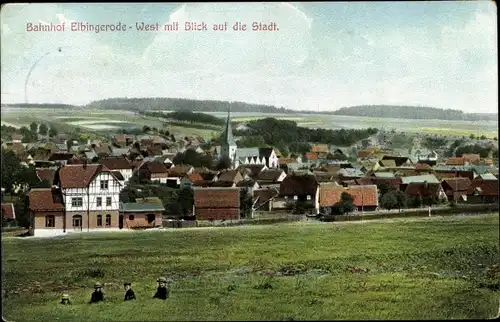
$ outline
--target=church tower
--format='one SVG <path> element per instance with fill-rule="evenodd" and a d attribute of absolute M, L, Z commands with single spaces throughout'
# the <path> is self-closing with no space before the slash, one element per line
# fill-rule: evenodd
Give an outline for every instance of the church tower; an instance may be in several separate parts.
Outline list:
<path fill-rule="evenodd" d="M 221 159 L 224 158 L 228 158 L 231 162 L 231 167 L 235 166 L 234 165 L 235 158 L 237 147 L 236 143 L 233 136 L 231 122 L 230 110 L 228 107 L 228 116 L 227 118 L 225 130 L 221 147 L 221 156 L 220 154 Z"/>

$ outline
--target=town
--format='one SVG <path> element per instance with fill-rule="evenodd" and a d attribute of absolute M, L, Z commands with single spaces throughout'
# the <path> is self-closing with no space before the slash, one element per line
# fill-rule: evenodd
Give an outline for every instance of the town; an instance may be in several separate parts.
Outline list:
<path fill-rule="evenodd" d="M 186 137 L 181 149 L 174 135 L 165 135 L 166 130 L 145 128 L 147 133 L 140 135 L 115 134 L 108 139 L 81 142 L 68 140 L 63 134 L 47 135 L 50 131 L 45 124 L 32 124 L 30 135 L 39 135 L 44 142 L 24 143 L 21 133 L 12 133 L 10 142 L 2 142 L 3 169 L 7 172 L 2 177 L 2 214 L 6 225 L 21 225 L 27 228 L 29 236 L 42 237 L 77 232 L 105 231 L 170 227 L 195 227 L 207 222 L 212 224 L 237 222 L 242 220 L 306 218 L 325 220 L 341 215 L 376 214 L 393 211 L 408 215 L 420 209 L 443 209 L 469 205 L 494 206 L 498 200 L 498 146 L 493 139 L 480 153 L 461 153 L 460 148 L 455 145 L 455 156 L 444 157 L 431 149 L 424 148 L 407 150 L 385 148 L 388 135 L 372 128 L 366 138 L 357 142 L 359 149 L 354 156 L 352 149 L 324 144 L 312 144 L 301 154 L 283 155 L 278 148 L 269 146 L 239 147 L 237 142 L 244 142 L 245 138 L 235 137 L 229 110 L 224 128 L 220 136 L 220 145 L 215 146 Z M 441 143 L 439 138 L 429 137 L 427 141 Z M 434 144 L 435 148 L 443 153 L 444 147 Z"/>

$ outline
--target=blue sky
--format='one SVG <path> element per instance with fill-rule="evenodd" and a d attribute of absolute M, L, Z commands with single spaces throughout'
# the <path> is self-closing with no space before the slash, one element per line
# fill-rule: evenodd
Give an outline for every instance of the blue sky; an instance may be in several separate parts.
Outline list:
<path fill-rule="evenodd" d="M 24 102 L 24 81 L 33 65 L 45 53 L 50 52 L 33 69 L 27 88 L 29 102 L 43 102 L 85 104 L 93 100 L 115 97 L 173 97 L 228 100 L 270 104 L 296 109 L 333 110 L 346 106 L 366 104 L 397 104 L 429 106 L 458 109 L 468 112 L 496 112 L 498 104 L 497 17 L 495 3 L 487 1 L 449 2 L 260 3 L 118 4 L 14 4 L 1 7 L 1 88 L 2 102 Z M 162 32 L 139 32 L 135 30 L 135 22 L 163 23 L 205 20 L 208 24 L 241 21 L 250 24 L 254 21 L 276 22 L 280 30 L 276 32 Z M 81 21 L 93 24 L 114 24 L 121 22 L 133 27 L 125 32 L 26 32 L 26 23 L 57 23 L 62 22 Z"/>

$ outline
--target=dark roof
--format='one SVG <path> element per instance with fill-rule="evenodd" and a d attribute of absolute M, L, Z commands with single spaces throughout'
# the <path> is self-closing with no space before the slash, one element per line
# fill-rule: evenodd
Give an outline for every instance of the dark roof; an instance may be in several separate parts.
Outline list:
<path fill-rule="evenodd" d="M 240 208 L 240 188 L 194 188 L 194 204 L 195 208 Z"/>
<path fill-rule="evenodd" d="M 45 211 L 60 210 L 64 210 L 63 200 L 61 192 L 59 190 L 48 188 L 38 188 L 36 189 L 31 189 L 28 194 L 29 202 L 29 209 L 35 211 Z"/>
<path fill-rule="evenodd" d="M 271 155 L 273 151 L 273 148 L 259 148 L 259 156 L 262 157 L 269 158 Z"/>
<path fill-rule="evenodd" d="M 272 198 L 278 196 L 278 191 L 274 189 L 270 189 L 269 188 L 265 189 L 259 189 L 253 190 L 253 197 L 254 201 L 258 197 L 257 205 L 260 205 L 266 202 Z"/>
<path fill-rule="evenodd" d="M 459 191 L 467 191 L 472 181 L 468 178 L 445 178 L 441 183 L 443 187 L 444 190 L 447 194 Z"/>
<path fill-rule="evenodd" d="M 111 172 L 118 180 L 123 181 L 124 179 L 124 178 L 120 171 L 111 171 Z"/>
<path fill-rule="evenodd" d="M 472 195 L 474 192 L 474 190 L 478 190 L 480 195 L 487 196 L 498 196 L 499 194 L 499 184 L 498 180 L 472 180 L 467 192 L 468 195 Z"/>
<path fill-rule="evenodd" d="M 228 170 L 226 171 L 222 171 L 218 176 L 218 181 L 225 181 L 234 182 L 239 173 L 241 175 L 238 170 Z"/>
<path fill-rule="evenodd" d="M 126 158 L 122 157 L 107 157 L 100 160 L 99 159 L 99 163 L 107 167 L 108 169 L 113 170 L 132 169 L 132 165 L 130 161 Z"/>
<path fill-rule="evenodd" d="M 10 219 L 15 219 L 15 213 L 14 204 L 12 203 L 2 203 L 1 206 L 3 217 Z"/>
<path fill-rule="evenodd" d="M 120 203 L 120 206 L 119 211 L 122 212 L 155 212 L 164 211 L 165 209 L 163 205 L 162 204 L 154 203 Z"/>
<path fill-rule="evenodd" d="M 176 165 L 176 166 L 171 168 L 167 171 L 170 177 L 178 177 L 180 178 L 187 174 L 192 168 L 191 166 L 185 165 Z"/>
<path fill-rule="evenodd" d="M 242 165 L 238 167 L 238 170 L 243 174 L 247 174 L 251 177 L 253 177 L 257 175 L 262 171 L 265 166 L 266 165 Z"/>
<path fill-rule="evenodd" d="M 434 167 L 437 163 L 437 161 L 435 160 L 420 160 L 416 162 L 419 164 L 426 164 L 432 167 L 433 165 Z"/>
<path fill-rule="evenodd" d="M 384 160 L 394 160 L 396 165 L 398 167 L 407 162 L 408 162 L 409 158 L 408 157 L 392 156 L 386 155 L 381 159 Z"/>
<path fill-rule="evenodd" d="M 386 183 L 395 188 L 399 190 L 400 186 L 402 183 L 402 179 L 401 177 L 395 178 L 379 178 L 373 177 L 375 178 L 371 178 L 371 181 L 378 186 L 383 183 Z"/>
<path fill-rule="evenodd" d="M 146 161 L 148 162 L 144 162 L 141 166 L 141 170 L 143 168 L 148 170 L 151 174 L 163 173 L 167 173 L 168 171 L 164 164 L 160 162 L 152 161 Z"/>
<path fill-rule="evenodd" d="M 276 182 L 282 174 L 283 174 L 284 170 L 276 170 L 272 169 L 270 170 L 264 170 L 257 174 L 256 179 L 258 180 L 267 181 Z"/>
<path fill-rule="evenodd" d="M 315 195 L 319 184 L 314 175 L 292 175 L 287 177 L 280 183 L 280 196 L 311 195 Z"/>
<path fill-rule="evenodd" d="M 414 183 L 404 184 L 402 185 L 402 189 L 407 195 L 412 196 L 417 196 L 419 195 L 423 197 L 433 196 L 437 196 L 438 192 L 440 188 L 440 183 L 424 183 L 418 182 L 420 183 Z"/>
<path fill-rule="evenodd" d="M 37 168 L 36 171 L 36 173 L 38 177 L 41 181 L 46 181 L 51 185 L 53 185 L 55 177 L 57 171 L 56 169 L 44 168 Z"/>
<path fill-rule="evenodd" d="M 49 161 L 66 161 L 73 158 L 74 154 L 70 153 L 54 153 L 49 157 Z"/>
<path fill-rule="evenodd" d="M 256 182 L 255 181 L 250 179 L 251 180 L 243 180 L 237 183 L 236 186 L 239 187 L 253 187 Z"/>

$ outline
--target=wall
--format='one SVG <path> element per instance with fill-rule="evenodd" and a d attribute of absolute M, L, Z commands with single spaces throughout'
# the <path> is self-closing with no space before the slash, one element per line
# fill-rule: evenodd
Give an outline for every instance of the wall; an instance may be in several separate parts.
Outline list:
<path fill-rule="evenodd" d="M 118 210 L 119 208 L 119 195 L 121 188 L 120 182 L 107 172 L 104 172 L 97 175 L 91 183 L 87 191 L 87 188 L 80 188 L 64 189 L 63 196 L 66 208 L 66 211 L 87 211 L 88 207 L 90 211 L 99 210 L 105 211 Z M 83 202 L 81 207 L 72 207 L 71 197 L 82 197 Z M 108 180 L 108 189 L 101 190 L 100 185 L 100 180 Z M 110 206 L 106 206 L 106 197 L 111 197 L 112 202 Z M 102 202 L 100 208 L 97 204 L 97 197 L 101 197 Z M 89 198 L 87 198 L 87 193 Z"/>
<path fill-rule="evenodd" d="M 113 228 L 119 228 L 119 214 L 117 209 L 112 211 L 90 211 L 87 217 L 87 211 L 75 211 L 66 213 L 66 226 L 68 231 L 71 232 L 78 231 L 73 228 L 73 215 L 82 215 L 82 231 L 86 231 L 90 229 L 97 229 L 97 230 Z M 97 227 L 97 216 L 102 214 L 102 227 Z M 106 216 L 107 214 L 111 215 L 111 225 L 106 227 Z"/>
<path fill-rule="evenodd" d="M 61 230 L 61 232 L 64 228 L 64 212 L 60 211 L 51 211 L 47 212 L 40 212 L 32 213 L 33 218 L 31 219 L 33 220 L 32 224 L 35 231 L 35 233 L 37 229 L 56 230 Z M 48 215 L 54 215 L 55 219 L 55 227 L 53 228 L 49 227 L 45 227 L 46 219 L 47 214 Z"/>
<path fill-rule="evenodd" d="M 162 216 L 161 212 L 150 212 L 146 213 L 140 212 L 128 212 L 126 213 L 120 213 L 120 215 L 123 215 L 124 224 L 123 227 L 124 229 L 136 227 L 155 227 L 162 226 Z M 155 221 L 152 223 L 148 223 L 147 218 L 147 214 L 155 214 Z M 129 220 L 130 215 L 134 215 L 134 220 Z"/>
<path fill-rule="evenodd" d="M 203 209 L 197 208 L 195 210 L 195 217 L 197 221 L 210 220 L 210 219 L 219 220 L 223 219 L 228 220 L 236 220 L 240 219 L 240 208 L 207 208 Z"/>

